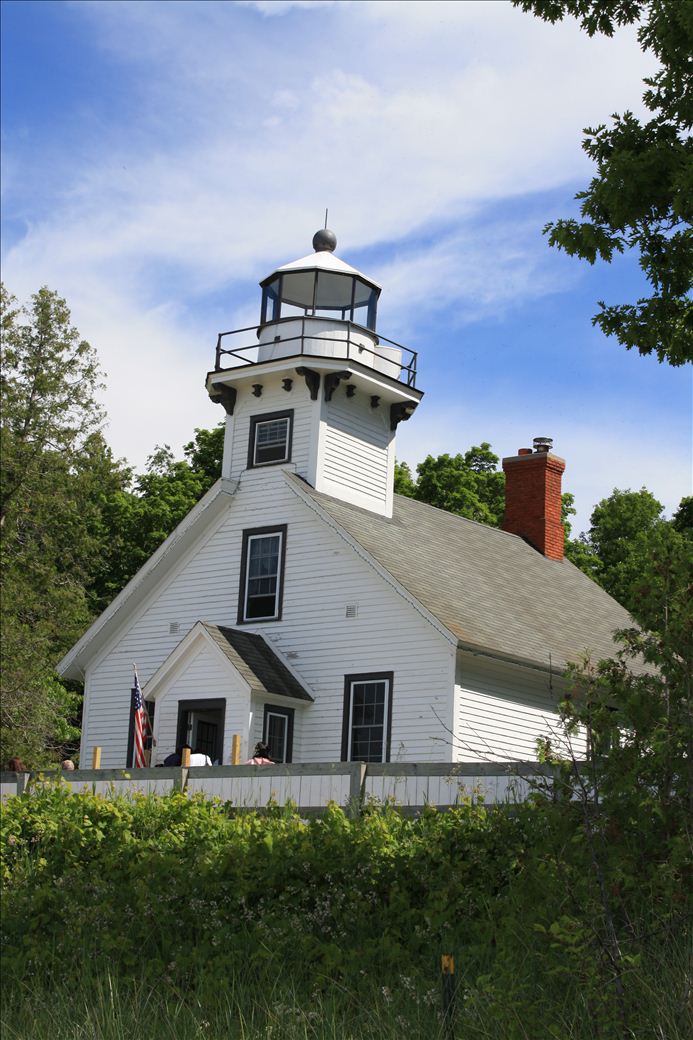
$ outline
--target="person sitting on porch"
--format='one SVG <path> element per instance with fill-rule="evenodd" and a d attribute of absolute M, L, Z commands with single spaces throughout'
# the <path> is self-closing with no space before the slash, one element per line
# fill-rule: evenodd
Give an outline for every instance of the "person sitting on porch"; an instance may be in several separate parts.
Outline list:
<path fill-rule="evenodd" d="M 182 748 L 176 748 L 176 750 L 171 752 L 171 754 L 166 756 L 163 760 L 163 765 L 180 765 Z"/>
<path fill-rule="evenodd" d="M 246 764 L 261 765 L 266 765 L 275 764 L 271 757 L 271 753 L 269 745 L 262 742 L 258 742 L 255 747 L 254 752 L 254 756 L 246 762 Z"/>
<path fill-rule="evenodd" d="M 191 753 L 190 758 L 190 767 L 199 766 L 212 766 L 212 762 L 209 756 L 198 748 L 196 748 L 195 752 Z"/>
<path fill-rule="evenodd" d="M 184 744 L 166 757 L 163 762 L 164 766 L 180 767 L 182 763 L 183 752 L 186 750 L 190 751 L 190 759 L 189 763 L 191 767 L 200 766 L 212 766 L 211 760 L 207 754 L 201 752 L 199 748 L 193 753 L 190 744 Z"/>

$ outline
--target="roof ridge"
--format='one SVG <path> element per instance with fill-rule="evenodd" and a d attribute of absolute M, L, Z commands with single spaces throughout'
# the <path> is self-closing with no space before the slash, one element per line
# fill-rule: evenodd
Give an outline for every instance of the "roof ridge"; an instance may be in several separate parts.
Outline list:
<path fill-rule="evenodd" d="M 493 532 L 528 543 L 520 536 L 504 530 L 503 528 L 471 519 L 462 515 L 414 498 L 412 496 L 404 495 L 394 492 L 394 498 L 401 500 L 406 499 L 414 503 L 418 506 L 436 511 L 456 520 L 471 524 L 486 530 Z"/>
<path fill-rule="evenodd" d="M 503 534 L 513 538 L 519 538 L 520 536 L 513 534 L 493 525 L 474 520 L 470 518 L 417 499 L 412 496 L 405 495 L 395 492 L 394 497 L 400 500 L 408 500 L 423 508 L 431 509 L 460 521 L 475 525 L 484 529 Z"/>

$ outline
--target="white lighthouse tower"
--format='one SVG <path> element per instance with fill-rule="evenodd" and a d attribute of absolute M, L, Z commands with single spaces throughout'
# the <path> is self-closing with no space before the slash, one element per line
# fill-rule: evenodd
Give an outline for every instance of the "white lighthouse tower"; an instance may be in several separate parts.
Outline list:
<path fill-rule="evenodd" d="M 313 236 L 314 253 L 280 267 L 261 282 L 262 294 L 260 324 L 218 335 L 215 370 L 207 375 L 209 397 L 223 405 L 227 414 L 222 477 L 238 481 L 245 472 L 271 466 L 289 466 L 317 490 L 385 516 L 392 517 L 396 427 L 411 416 L 423 395 L 416 387 L 416 353 L 376 331 L 377 307 L 381 286 L 334 255 L 337 241 L 333 232 L 324 228 Z"/>

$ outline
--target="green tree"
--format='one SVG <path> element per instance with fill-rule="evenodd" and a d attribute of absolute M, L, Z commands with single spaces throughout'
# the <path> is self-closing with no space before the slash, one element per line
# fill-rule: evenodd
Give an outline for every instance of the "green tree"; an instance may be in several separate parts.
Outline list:
<path fill-rule="evenodd" d="M 43 287 L 24 308 L 2 290 L 3 358 L 0 431 L 3 466 L 1 501 L 3 532 L 1 555 L 3 578 L 2 619 L 2 706 L 0 720 L 0 756 L 22 755 L 34 766 L 45 761 L 74 739 L 79 699 L 55 677 L 53 669 L 58 658 L 79 637 L 90 620 L 92 609 L 88 588 L 98 567 L 102 544 L 102 500 L 110 481 L 115 488 L 121 483 L 120 467 L 113 461 L 99 432 L 104 416 L 97 400 L 101 377 L 95 353 L 71 324 L 65 300 Z"/>
<path fill-rule="evenodd" d="M 591 525 L 585 541 L 597 561 L 594 576 L 610 595 L 631 610 L 637 603 L 635 585 L 649 551 L 649 540 L 654 531 L 666 523 L 663 519 L 663 506 L 646 488 L 636 491 L 614 489 L 611 495 L 596 505 L 591 516 Z"/>
<path fill-rule="evenodd" d="M 693 496 L 686 496 L 681 501 L 677 510 L 672 517 L 672 526 L 678 531 L 689 536 L 693 536 Z"/>
<path fill-rule="evenodd" d="M 102 387 L 101 376 L 95 352 L 70 323 L 70 313 L 64 300 L 45 287 L 32 297 L 30 306 L 20 308 L 2 285 L 0 291 L 1 324 L 3 337 L 2 396 L 2 444 L 3 472 L 0 496 L 0 523 L 4 523 L 11 504 L 32 482 L 44 466 L 43 452 L 49 451 L 57 458 L 69 463 L 76 457 L 88 435 L 101 427 L 104 416 L 96 397 Z"/>
<path fill-rule="evenodd" d="M 609 263 L 615 254 L 633 249 L 650 286 L 650 295 L 629 304 L 609 304 L 599 300 L 599 311 L 592 321 L 607 335 L 613 335 L 628 349 L 635 347 L 642 355 L 653 354 L 675 366 L 693 359 L 693 243 L 691 235 L 691 215 L 693 211 L 693 143 L 690 132 L 693 121 L 693 79 L 690 59 L 693 52 L 693 2 L 689 0 L 512 0 L 515 5 L 553 23 L 573 15 L 590 37 L 598 33 L 611 37 L 619 26 L 637 24 L 640 46 L 658 59 L 659 69 L 653 77 L 645 80 L 644 102 L 651 116 L 643 123 L 630 112 L 613 115 L 611 123 L 584 130 L 583 148 L 598 169 L 587 189 L 577 194 L 582 220 L 564 219 L 546 225 L 550 244 L 593 264 L 598 257 Z"/>
<path fill-rule="evenodd" d="M 102 516 L 109 533 L 105 546 L 102 568 L 94 588 L 95 600 L 101 610 L 120 591 L 183 519 L 220 476 L 225 425 L 223 423 L 211 430 L 196 429 L 194 438 L 184 446 L 185 460 L 177 460 L 168 445 L 159 446 L 148 459 L 145 472 L 132 478 L 129 490 L 111 487 L 105 497 Z"/>
<path fill-rule="evenodd" d="M 394 493 L 409 497 L 414 497 L 415 493 L 415 483 L 409 465 L 405 462 L 396 461 L 394 472 Z"/>
<path fill-rule="evenodd" d="M 109 555 L 109 560 L 103 582 L 104 591 L 110 592 L 110 598 L 126 584 L 184 518 L 208 488 L 209 480 L 205 471 L 193 469 L 188 462 L 175 459 L 170 447 L 166 445 L 157 448 L 147 461 L 146 472 L 135 477 L 132 490 L 111 500 L 110 525 L 116 536 L 117 551 Z"/>
<path fill-rule="evenodd" d="M 417 477 L 413 497 L 419 500 L 479 522 L 499 526 L 502 521 L 504 506 L 504 474 L 497 469 L 499 459 L 492 451 L 489 443 L 484 442 L 479 446 L 473 446 L 462 455 L 443 454 L 437 457 L 429 456 L 417 466 Z"/>
<path fill-rule="evenodd" d="M 204 476 L 206 484 L 205 491 L 221 476 L 225 427 L 224 421 L 211 430 L 196 428 L 194 439 L 184 446 L 184 453 L 193 472 Z"/>
<path fill-rule="evenodd" d="M 668 523 L 659 523 L 647 530 L 648 553 L 640 557 L 640 571 L 633 584 L 633 613 L 640 626 L 617 634 L 621 649 L 614 659 L 578 664 L 571 669 L 572 691 L 561 706 L 562 725 L 539 748 L 563 768 L 571 796 L 568 803 L 581 821 L 560 870 L 568 899 L 578 906 L 588 929 L 574 916 L 560 919 L 551 928 L 559 945 L 562 932 L 576 954 L 575 938 L 580 935 L 587 958 L 583 969 L 607 1035 L 636 1036 L 632 1020 L 643 998 L 637 973 L 655 938 L 660 950 L 672 948 L 689 927 L 693 872 L 693 705 L 691 685 L 693 662 L 693 547 L 688 539 Z M 670 1035 L 687 1035 L 685 1022 L 690 1012 L 689 989 L 670 1002 Z"/>

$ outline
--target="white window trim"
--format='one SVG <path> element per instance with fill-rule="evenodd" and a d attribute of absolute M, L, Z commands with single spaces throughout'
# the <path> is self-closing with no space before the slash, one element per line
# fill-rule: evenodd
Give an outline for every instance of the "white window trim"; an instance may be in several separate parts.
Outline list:
<path fill-rule="evenodd" d="M 291 423 L 291 416 L 284 416 L 280 418 L 256 419 L 254 423 L 253 434 L 252 457 L 252 468 L 261 468 L 267 466 L 280 465 L 290 460 Z M 258 440 L 258 431 L 260 426 L 269 424 L 275 422 L 284 422 L 286 425 L 286 433 L 284 445 L 284 454 L 283 458 L 261 462 L 257 460 Z"/>
<path fill-rule="evenodd" d="M 269 742 L 269 723 L 270 717 L 281 718 L 284 724 L 284 737 L 281 763 L 286 763 L 288 747 L 289 717 L 284 712 L 272 711 L 268 709 L 265 714 L 265 732 L 263 736 L 263 740 L 267 745 Z"/>
<path fill-rule="evenodd" d="M 353 693 L 355 685 L 364 685 L 370 683 L 383 683 L 386 687 L 383 721 L 382 752 L 381 762 L 385 763 L 387 759 L 387 739 L 391 701 L 392 679 L 377 678 L 377 679 L 361 679 L 351 680 L 349 684 L 349 711 L 347 741 L 347 761 L 352 761 L 353 715 Z"/>

